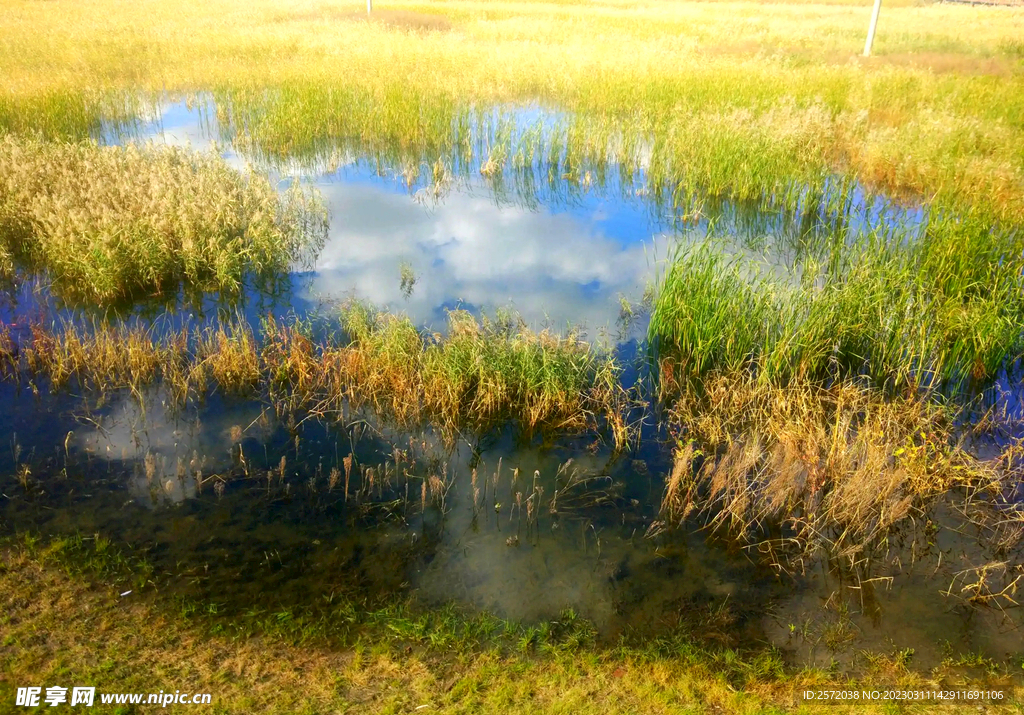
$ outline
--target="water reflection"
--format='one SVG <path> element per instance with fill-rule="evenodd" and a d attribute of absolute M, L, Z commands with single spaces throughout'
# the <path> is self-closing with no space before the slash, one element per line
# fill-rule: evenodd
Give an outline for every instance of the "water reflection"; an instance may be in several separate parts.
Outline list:
<path fill-rule="evenodd" d="M 604 167 L 567 169 L 557 160 L 549 166 L 543 152 L 523 165 L 512 155 L 504 172 L 488 173 L 485 165 L 495 144 L 542 142 L 567 118 L 537 107 L 495 109 L 466 130 L 468 144 L 476 148 L 469 158 L 457 153 L 439 181 L 426 157 L 418 164 L 398 157 L 360 156 L 348 144 L 331 149 L 327 136 L 317 159 L 266 159 L 241 127 L 219 124 L 217 107 L 209 96 L 189 102 L 168 101 L 153 117 L 138 123 L 130 133 L 108 130 L 103 141 L 153 141 L 219 152 L 233 165 L 245 170 L 250 161 L 268 170 L 285 185 L 294 180 L 310 181 L 322 191 L 331 214 L 330 238 L 312 271 L 292 274 L 293 290 L 279 302 L 302 313 L 308 306 L 352 296 L 407 313 L 415 322 L 436 330 L 445 326 L 444 311 L 457 305 L 478 312 L 514 306 L 532 326 L 577 324 L 588 328 L 591 339 L 614 328 L 622 306 L 621 296 L 635 303 L 659 273 L 659 265 L 680 242 L 701 240 L 710 232 L 723 238 L 729 248 L 796 278 L 806 258 L 826 259 L 859 232 L 895 226 L 911 231 L 921 228 L 926 215 L 921 207 L 906 209 L 838 181 L 827 184 L 823 194 L 808 194 L 792 205 L 703 197 L 696 208 L 679 208 L 671 187 L 648 187 L 644 168 L 628 176 Z M 418 278 L 413 291 L 406 297 L 401 285 L 398 266 L 407 261 Z"/>
<path fill-rule="evenodd" d="M 407 593 L 429 605 L 451 601 L 534 623 L 551 618 L 568 605 L 594 621 L 605 638 L 690 626 L 726 644 L 770 642 L 800 662 L 852 664 L 857 649 L 916 649 L 919 664 L 933 664 L 943 658 L 942 639 L 1002 659 L 1019 647 L 1019 614 L 977 609 L 943 593 L 965 567 L 990 558 L 967 534 L 943 528 L 945 541 L 922 553 L 913 537 L 856 579 L 823 560 L 800 573 L 777 575 L 753 555 L 705 540 L 705 533 L 646 538 L 656 515 L 669 456 L 652 444 L 642 459 L 617 459 L 587 444 L 521 445 L 506 436 L 440 453 L 428 434 L 409 436 L 376 424 L 359 439 L 349 427 L 271 419 L 262 405 L 209 398 L 196 412 L 168 413 L 156 391 L 145 396 L 145 410 L 129 395 L 91 406 L 20 393 L 3 384 L 0 433 L 17 436 L 0 449 L 5 464 L 31 464 L 35 481 L 26 489 L 5 472 L 3 516 L 7 529 L 33 528 L 53 533 L 102 531 L 130 543 L 143 543 L 169 572 L 189 575 L 179 586 L 190 597 L 234 600 L 240 609 L 302 606 L 335 592 Z M 741 249 L 783 271 L 797 271 L 800 258 L 876 225 L 924 220 L 922 211 L 898 211 L 854 189 L 839 213 L 812 201 L 793 211 L 710 201 L 700 216 L 681 217 L 641 191 L 643 176 L 574 183 L 512 173 L 495 183 L 479 176 L 479 163 L 439 194 L 431 193 L 418 172 L 409 177 L 341 151 L 319 165 L 273 165 L 280 181 L 312 180 L 331 208 L 330 238 L 311 271 L 294 271 L 283 294 L 238 308 L 253 325 L 264 312 L 308 314 L 323 302 L 353 296 L 406 313 L 419 325 L 441 329 L 446 308 L 458 306 L 481 312 L 512 305 L 532 324 L 584 324 L 591 339 L 614 327 L 624 295 L 636 301 L 673 243 L 703 235 L 712 222 Z M 132 138 L 219 151 L 242 171 L 248 162 L 203 104 L 169 103 Z M 559 470 L 570 457 L 586 482 L 569 484 Z M 405 261 L 417 278 L 410 294 L 403 291 L 399 267 Z M 402 473 L 394 450 L 414 452 Z M 176 299 L 152 312 L 172 324 L 162 311 L 182 307 Z M 427 484 L 432 476 L 442 481 L 443 499 Z M 345 460 L 353 458 L 351 489 Z"/>
<path fill-rule="evenodd" d="M 1009 602 L 971 603 L 962 573 L 997 558 L 962 529 L 951 506 L 940 506 L 927 516 L 943 529 L 912 523 L 881 552 L 855 567 L 825 558 L 784 573 L 769 567 L 760 555 L 711 540 L 694 522 L 686 533 L 651 536 L 670 456 L 650 444 L 628 458 L 572 441 L 544 445 L 519 443 L 506 433 L 446 450 L 429 433 L 407 434 L 355 413 L 342 425 L 274 417 L 258 403 L 211 400 L 198 412 L 167 414 L 157 393 L 148 394 L 143 411 L 129 394 L 91 404 L 3 390 L 11 410 L 0 421 L 13 440 L 0 446 L 0 462 L 28 466 L 32 483 L 20 485 L 10 470 L 4 470 L 0 516 L 5 530 L 32 530 L 46 534 L 99 533 L 143 550 L 160 572 L 183 577 L 162 587 L 177 595 L 228 603 L 234 611 L 316 608 L 330 592 L 380 599 L 402 595 L 425 607 L 449 603 L 531 623 L 547 622 L 569 607 L 594 622 L 602 638 L 663 635 L 681 629 L 727 647 L 771 643 L 795 662 L 857 669 L 863 650 L 886 654 L 914 650 L 914 667 L 930 668 L 953 654 L 972 653 L 1002 660 L 1020 655 L 1021 614 Z"/>
<path fill-rule="evenodd" d="M 613 326 L 619 310 L 618 295 L 639 296 L 653 268 L 641 242 L 625 243 L 603 232 L 595 218 L 496 206 L 491 200 L 466 193 L 451 194 L 444 203 L 428 210 L 411 202 L 408 196 L 384 191 L 376 185 L 353 183 L 322 185 L 334 216 L 329 241 L 320 256 L 310 288 L 317 297 L 342 295 L 351 292 L 362 298 L 407 312 L 415 323 L 436 327 L 445 323 L 443 308 L 457 306 L 490 312 L 499 307 L 513 306 L 531 323 L 549 322 L 562 327 L 571 322 L 595 328 Z M 400 286 L 398 267 L 405 260 L 418 276 L 411 296 L 404 300 Z"/>

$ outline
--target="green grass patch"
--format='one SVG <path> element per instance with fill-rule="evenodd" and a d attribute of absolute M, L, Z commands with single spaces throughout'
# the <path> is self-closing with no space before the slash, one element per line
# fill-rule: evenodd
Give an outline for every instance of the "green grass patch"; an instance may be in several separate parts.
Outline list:
<path fill-rule="evenodd" d="M 326 212 L 315 194 L 296 187 L 280 195 L 266 176 L 256 173 L 241 175 L 215 154 L 198 154 L 170 147 L 105 147 L 90 143 L 51 142 L 7 136 L 0 139 L 0 257 L 13 256 L 32 269 L 47 271 L 58 293 L 70 300 L 108 304 L 147 294 L 173 292 L 182 286 L 190 290 L 214 290 L 236 295 L 247 275 L 271 278 L 289 270 L 290 263 L 319 248 L 326 236 Z"/>

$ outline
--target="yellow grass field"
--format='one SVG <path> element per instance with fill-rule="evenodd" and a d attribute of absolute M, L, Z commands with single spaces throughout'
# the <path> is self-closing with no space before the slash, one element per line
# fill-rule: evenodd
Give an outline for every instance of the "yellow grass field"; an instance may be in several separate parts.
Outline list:
<path fill-rule="evenodd" d="M 54 97 L 128 89 L 176 93 L 215 89 L 260 90 L 299 85 L 367 92 L 385 106 L 397 95 L 417 97 L 420 105 L 438 101 L 502 103 L 541 102 L 643 132 L 720 145 L 750 162 L 764 154 L 779 154 L 766 173 L 797 177 L 819 166 L 852 174 L 867 184 L 897 194 L 983 208 L 1017 221 L 1024 211 L 1024 9 L 909 2 L 884 3 L 873 58 L 861 58 L 870 11 L 870 3 L 654 2 L 377 2 L 369 23 L 362 2 L 235 0 L 115 3 L 109 0 L 7 0 L 0 9 L 0 116 L 10 128 L 43 126 Z M 397 105 L 391 115 L 410 112 Z"/>

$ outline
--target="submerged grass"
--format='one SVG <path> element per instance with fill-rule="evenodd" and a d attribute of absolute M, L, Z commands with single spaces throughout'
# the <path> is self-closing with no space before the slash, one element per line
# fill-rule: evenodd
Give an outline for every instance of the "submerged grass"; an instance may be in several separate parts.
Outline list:
<path fill-rule="evenodd" d="M 247 275 L 273 277 L 289 268 L 290 263 L 319 248 L 326 236 L 326 212 L 315 194 L 294 187 L 281 196 L 266 176 L 255 173 L 241 175 L 215 154 L 199 154 L 172 147 L 105 147 L 90 143 L 62 143 L 10 137 L 0 137 L 0 271 L 14 258 L 49 273 L 58 292 L 67 298 L 107 304 L 144 294 L 171 292 L 183 285 L 190 290 L 215 290 L 236 294 Z"/>

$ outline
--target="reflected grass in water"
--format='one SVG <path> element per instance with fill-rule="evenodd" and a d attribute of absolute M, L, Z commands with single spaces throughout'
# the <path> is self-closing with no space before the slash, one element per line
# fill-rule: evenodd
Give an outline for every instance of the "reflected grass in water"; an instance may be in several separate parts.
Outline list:
<path fill-rule="evenodd" d="M 46 142 L 9 136 L 0 139 L 0 235 L 4 248 L 0 258 L 14 256 L 35 269 L 49 272 L 55 291 L 68 298 L 107 304 L 135 296 L 176 290 L 182 284 L 192 289 L 237 292 L 247 274 L 271 276 L 286 272 L 292 262 L 321 247 L 326 236 L 326 211 L 314 193 L 295 187 L 280 195 L 267 177 L 254 172 L 244 177 L 218 156 L 159 146 L 102 147 L 89 143 Z"/>

